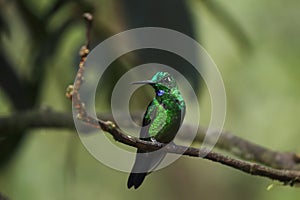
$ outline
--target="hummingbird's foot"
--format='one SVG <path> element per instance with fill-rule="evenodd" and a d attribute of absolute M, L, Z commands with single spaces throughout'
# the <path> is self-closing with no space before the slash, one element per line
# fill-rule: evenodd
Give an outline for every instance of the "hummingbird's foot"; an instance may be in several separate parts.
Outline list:
<path fill-rule="evenodd" d="M 160 143 L 154 138 L 152 137 L 150 138 L 151 142 L 156 143 Z"/>
<path fill-rule="evenodd" d="M 162 148 L 164 145 L 165 144 L 158 141 L 154 138 L 150 138 L 150 140 L 153 144 L 157 146 L 158 144 L 159 148 Z"/>

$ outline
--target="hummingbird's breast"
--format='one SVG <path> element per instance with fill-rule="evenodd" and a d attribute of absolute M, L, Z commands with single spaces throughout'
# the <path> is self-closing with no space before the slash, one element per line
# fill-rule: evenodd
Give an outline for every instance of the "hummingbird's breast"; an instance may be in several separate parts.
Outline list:
<path fill-rule="evenodd" d="M 155 127 L 157 135 L 156 133 L 154 137 L 157 141 L 164 143 L 168 143 L 172 141 L 176 135 L 181 125 L 182 119 L 184 115 L 185 110 L 185 106 L 184 101 L 182 105 L 182 102 L 175 97 L 177 96 L 171 96 L 171 97 L 163 99 L 159 104 L 157 111 L 157 116 L 153 122 L 153 127 Z"/>

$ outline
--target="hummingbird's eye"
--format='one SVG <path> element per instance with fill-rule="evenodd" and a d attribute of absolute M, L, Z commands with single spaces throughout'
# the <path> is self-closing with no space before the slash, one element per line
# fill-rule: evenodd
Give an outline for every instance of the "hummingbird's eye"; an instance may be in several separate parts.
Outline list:
<path fill-rule="evenodd" d="M 171 81 L 171 78 L 169 77 L 165 77 L 164 79 L 163 77 L 163 82 L 167 83 Z"/>
<path fill-rule="evenodd" d="M 163 90 L 158 90 L 157 92 L 157 96 L 161 96 L 166 92 Z"/>

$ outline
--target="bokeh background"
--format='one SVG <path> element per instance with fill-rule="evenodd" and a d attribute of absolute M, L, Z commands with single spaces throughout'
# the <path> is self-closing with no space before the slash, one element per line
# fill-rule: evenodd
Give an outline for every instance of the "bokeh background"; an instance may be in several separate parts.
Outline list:
<path fill-rule="evenodd" d="M 81 16 L 86 11 L 93 12 L 95 20 L 93 28 L 92 41 L 94 45 L 113 34 L 131 27 L 156 24 L 180 30 L 198 39 L 208 52 L 219 68 L 223 77 L 227 94 L 227 117 L 224 128 L 241 137 L 275 150 L 299 152 L 300 79 L 299 56 L 300 48 L 299 1 L 295 0 L 282 1 L 278 0 L 255 1 L 251 0 L 240 1 L 236 0 L 224 1 L 220 0 L 152 1 L 148 0 L 132 1 L 113 0 L 87 1 L 24 0 L 16 1 L 0 0 L 0 115 L 5 116 L 27 110 L 51 108 L 56 111 L 71 113 L 71 104 L 64 95 L 67 85 L 73 82 L 79 60 L 78 52 L 85 39 L 85 29 Z M 82 145 L 74 129 L 39 129 L 37 130 L 17 130 L 14 138 L 0 138 L 1 161 L 0 176 L 0 192 L 13 199 L 141 199 L 224 199 L 262 199 L 298 199 L 300 195 L 300 188 L 285 187 L 268 179 L 249 175 L 207 160 L 183 157 L 167 168 L 151 174 L 138 190 L 128 190 L 126 186 L 128 174 L 108 168 L 94 159 Z M 203 91 L 199 90 L 202 122 L 203 126 L 207 125 L 209 118 L 209 94 Z M 114 77 L 109 76 L 106 81 L 108 89 L 114 86 L 108 81 L 118 78 L 128 65 L 128 60 L 114 63 L 118 67 Z M 100 112 L 109 106 L 104 103 L 98 106 Z M 266 188 L 271 184 L 275 185 L 270 191 Z M 151 22 L 143 21 L 143 17 L 148 17 Z"/>

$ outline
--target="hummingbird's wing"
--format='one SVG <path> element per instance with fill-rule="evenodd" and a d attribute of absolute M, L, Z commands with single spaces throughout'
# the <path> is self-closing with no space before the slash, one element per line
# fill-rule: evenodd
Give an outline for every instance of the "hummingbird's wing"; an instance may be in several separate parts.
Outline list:
<path fill-rule="evenodd" d="M 135 189 L 139 187 L 142 183 L 146 175 L 156 168 L 163 159 L 165 157 L 166 153 L 162 151 L 146 152 L 138 149 L 134 165 L 131 173 L 128 179 L 127 185 L 130 189 L 133 185 Z M 143 126 L 140 133 L 140 137 L 141 139 L 150 140 L 151 135 L 149 133 L 149 129 L 154 120 L 157 116 L 157 109 L 159 108 L 159 104 L 155 98 L 149 105 L 146 112 L 145 112 L 143 120 Z M 140 173 L 135 173 L 137 172 L 142 172 Z"/>
<path fill-rule="evenodd" d="M 156 102 L 156 99 L 152 100 L 148 106 L 143 118 L 142 127 L 140 133 L 140 138 L 142 139 L 149 140 L 150 138 L 149 129 L 151 124 L 155 118 L 157 113 L 157 109 L 158 109 Z"/>

